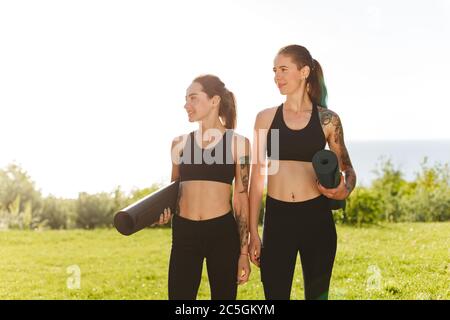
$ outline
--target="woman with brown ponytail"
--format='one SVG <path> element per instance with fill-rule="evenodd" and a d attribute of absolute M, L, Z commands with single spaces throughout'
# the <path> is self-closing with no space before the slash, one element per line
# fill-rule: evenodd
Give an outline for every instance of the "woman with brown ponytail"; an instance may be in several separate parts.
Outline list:
<path fill-rule="evenodd" d="M 344 142 L 342 125 L 338 115 L 326 107 L 327 94 L 321 67 L 312 57 L 306 48 L 298 45 L 290 45 L 280 49 L 274 61 L 274 80 L 281 94 L 286 96 L 285 102 L 278 107 L 268 108 L 258 113 L 255 123 L 255 136 L 253 148 L 256 161 L 252 162 L 250 193 L 250 257 L 252 262 L 261 268 L 261 275 L 266 299 L 290 299 L 291 289 L 297 254 L 300 253 L 304 281 L 305 299 L 327 299 L 336 250 L 337 239 L 335 226 L 328 199 L 346 199 L 355 187 L 356 177 Z M 346 177 L 341 176 L 341 182 L 336 189 L 326 189 L 318 183 L 311 161 L 316 152 L 325 148 L 326 143 L 338 158 L 340 168 Z M 267 165 L 267 193 L 262 242 L 258 233 L 258 222 Z M 267 162 L 265 155 L 267 150 Z"/>
<path fill-rule="evenodd" d="M 205 75 L 195 78 L 187 90 L 185 108 L 190 122 L 197 122 L 199 126 L 198 130 L 174 139 L 172 145 L 172 181 L 180 179 L 178 207 L 172 221 L 172 246 L 169 270 L 169 299 L 184 300 L 192 300 L 196 298 L 201 278 L 203 263 L 205 258 L 207 267 L 212 299 L 229 300 L 236 299 L 237 285 L 247 282 L 250 272 L 250 265 L 248 255 L 248 187 L 250 159 L 250 145 L 248 140 L 234 132 L 236 121 L 236 108 L 234 96 L 217 76 Z M 172 216 L 170 211 L 166 211 L 161 216 L 159 224 L 167 223 Z M 232 205 L 230 200 L 233 180 L 234 184 Z"/>

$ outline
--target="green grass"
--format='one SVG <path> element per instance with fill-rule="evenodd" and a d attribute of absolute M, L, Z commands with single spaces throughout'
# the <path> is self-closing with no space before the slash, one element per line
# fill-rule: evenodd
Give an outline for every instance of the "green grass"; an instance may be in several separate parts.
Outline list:
<path fill-rule="evenodd" d="M 61 231 L 0 231 L 0 299 L 167 299 L 167 274 L 171 241 L 171 229 L 156 228 L 144 230 L 127 238 L 114 230 L 85 231 L 81 230 Z M 450 299 L 450 253 L 449 248 L 450 222 L 442 223 L 419 223 L 387 224 L 363 228 L 338 226 L 338 248 L 330 290 L 330 299 Z M 238 299 L 264 299 L 259 269 L 252 265 L 251 281 L 239 287 Z M 300 264 L 298 260 L 293 284 L 292 299 L 303 299 L 303 283 Z M 68 289 L 67 282 L 70 277 L 67 268 L 73 265 L 79 266 L 81 273 L 81 289 Z M 209 299 L 210 295 L 205 267 L 198 299 Z"/>

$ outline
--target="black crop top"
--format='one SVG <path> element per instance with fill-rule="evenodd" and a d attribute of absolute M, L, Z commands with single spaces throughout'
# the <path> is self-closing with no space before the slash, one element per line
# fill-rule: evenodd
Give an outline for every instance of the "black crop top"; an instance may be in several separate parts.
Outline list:
<path fill-rule="evenodd" d="M 195 139 L 194 132 L 191 132 L 181 153 L 181 160 L 179 169 L 180 173 L 180 181 L 199 180 L 204 180 L 221 182 L 229 184 L 232 184 L 235 174 L 235 165 L 231 149 L 231 145 L 233 134 L 233 130 L 226 130 L 221 139 L 213 148 L 201 148 L 197 143 Z"/>
<path fill-rule="evenodd" d="M 286 124 L 283 118 L 283 104 L 277 108 L 274 118 L 267 134 L 267 155 L 268 159 L 277 160 L 290 160 L 311 162 L 313 157 L 316 152 L 325 148 L 326 142 L 322 127 L 320 123 L 317 106 L 313 104 L 311 117 L 308 123 L 303 129 L 297 130 L 290 129 Z M 279 138 L 277 139 L 276 133 L 271 131 L 274 129 L 278 129 Z M 279 155 L 276 154 L 276 146 L 279 146 Z"/>

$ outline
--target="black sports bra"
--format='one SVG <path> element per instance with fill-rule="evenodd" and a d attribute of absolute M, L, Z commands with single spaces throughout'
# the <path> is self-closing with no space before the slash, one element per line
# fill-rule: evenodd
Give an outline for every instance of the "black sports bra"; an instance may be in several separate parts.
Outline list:
<path fill-rule="evenodd" d="M 319 118 L 317 105 L 313 104 L 311 117 L 308 123 L 303 129 L 297 130 L 290 129 L 286 124 L 283 118 L 283 104 L 277 108 L 274 118 L 267 134 L 267 158 L 273 160 L 290 160 L 311 162 L 313 157 L 316 152 L 325 148 L 326 140 Z M 278 129 L 278 134 L 272 130 Z M 278 145 L 278 155 L 276 151 Z"/>
<path fill-rule="evenodd" d="M 226 183 L 231 185 L 235 176 L 235 165 L 231 149 L 231 145 L 233 134 L 233 130 L 226 130 L 221 139 L 213 148 L 201 148 L 197 143 L 195 139 L 194 132 L 190 133 L 185 145 L 180 155 L 181 159 L 179 170 L 180 170 L 180 181 L 199 180 L 206 180 Z"/>

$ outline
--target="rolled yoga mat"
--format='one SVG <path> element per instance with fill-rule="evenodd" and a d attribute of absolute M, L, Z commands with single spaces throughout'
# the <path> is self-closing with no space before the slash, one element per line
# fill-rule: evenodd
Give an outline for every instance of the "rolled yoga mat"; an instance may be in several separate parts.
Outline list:
<path fill-rule="evenodd" d="M 178 194 L 179 180 L 176 180 L 168 185 L 121 210 L 114 215 L 114 226 L 122 235 L 130 235 L 158 221 L 165 208 L 170 208 L 171 212 L 175 213 Z"/>
<path fill-rule="evenodd" d="M 320 184 L 326 188 L 335 188 L 339 185 L 341 177 L 341 173 L 339 169 L 338 159 L 334 152 L 327 150 L 320 150 L 313 156 L 312 161 L 313 167 Z M 338 200 L 330 199 L 330 206 L 332 210 L 336 210 L 341 208 L 345 210 L 346 200 Z"/>

